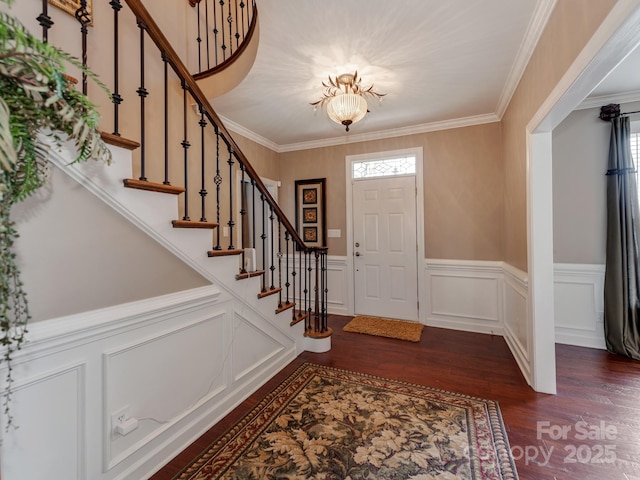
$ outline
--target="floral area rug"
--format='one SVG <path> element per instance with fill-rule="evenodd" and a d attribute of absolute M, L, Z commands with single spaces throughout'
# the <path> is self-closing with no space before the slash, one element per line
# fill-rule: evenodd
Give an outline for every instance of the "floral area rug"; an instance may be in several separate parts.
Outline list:
<path fill-rule="evenodd" d="M 249 479 L 283 479 L 362 480 L 366 479 L 413 480 L 443 479 L 504 480 L 518 478 L 499 410 L 496 402 L 368 375 L 313 364 L 305 363 L 269 394 L 247 415 L 182 471 L 174 480 Z"/>

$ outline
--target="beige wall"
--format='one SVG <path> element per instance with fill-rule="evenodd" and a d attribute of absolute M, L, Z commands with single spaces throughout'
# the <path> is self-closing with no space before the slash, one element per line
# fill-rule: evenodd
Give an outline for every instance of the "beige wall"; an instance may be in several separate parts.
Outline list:
<path fill-rule="evenodd" d="M 12 214 L 20 234 L 17 244 L 18 261 L 27 293 L 33 322 L 114 305 L 207 285 L 208 281 L 152 240 L 148 236 L 59 170 L 52 168 L 51 182 L 36 195 L 13 207 Z"/>
<path fill-rule="evenodd" d="M 553 165 L 554 261 L 560 263 L 604 264 L 606 243 L 606 172 L 609 146 L 610 124 L 599 119 L 599 107 L 572 112 L 553 132 Z M 640 101 L 621 105 L 621 111 L 640 111 Z M 640 119 L 640 115 L 632 116 L 632 120 Z"/>
<path fill-rule="evenodd" d="M 526 178 L 526 127 L 528 123 L 615 4 L 617 0 L 600 0 L 587 2 L 583 0 L 559 0 L 502 120 L 503 128 L 504 182 L 504 261 L 524 271 L 527 271 Z"/>
<path fill-rule="evenodd" d="M 345 157 L 349 155 L 380 152 L 415 147 L 424 147 L 425 256 L 429 258 L 448 258 L 478 260 L 500 260 L 502 256 L 501 234 L 502 230 L 502 187 L 501 128 L 499 123 L 481 125 L 401 137 L 280 154 L 281 189 L 280 202 L 286 214 L 294 219 L 294 181 L 300 179 L 327 178 L 327 229 L 341 229 L 342 238 L 328 238 L 329 254 L 346 255 L 346 200 Z"/>

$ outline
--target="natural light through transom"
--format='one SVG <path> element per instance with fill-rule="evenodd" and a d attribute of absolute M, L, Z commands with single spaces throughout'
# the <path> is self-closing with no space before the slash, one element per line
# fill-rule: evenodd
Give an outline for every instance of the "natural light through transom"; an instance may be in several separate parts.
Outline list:
<path fill-rule="evenodd" d="M 416 173 L 416 157 L 413 155 L 386 159 L 370 160 L 352 163 L 352 178 L 356 179 L 360 178 L 379 177 L 386 176 L 407 175 Z"/>

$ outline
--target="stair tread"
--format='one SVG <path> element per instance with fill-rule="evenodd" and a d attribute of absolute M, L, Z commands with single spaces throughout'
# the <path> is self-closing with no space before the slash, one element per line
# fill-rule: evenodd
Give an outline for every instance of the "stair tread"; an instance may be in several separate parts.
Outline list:
<path fill-rule="evenodd" d="M 173 220 L 172 224 L 174 228 L 189 228 L 208 229 L 212 229 L 217 228 L 218 224 L 214 222 L 197 221 L 187 220 Z"/>
<path fill-rule="evenodd" d="M 290 302 L 288 303 L 284 303 L 278 307 L 275 311 L 276 315 L 277 314 L 281 313 L 291 308 L 295 307 L 296 303 L 294 302 Z"/>
<path fill-rule="evenodd" d="M 258 298 L 262 298 L 275 294 L 279 293 L 283 289 L 278 287 L 279 288 L 269 289 L 268 289 L 258 294 Z"/>
<path fill-rule="evenodd" d="M 125 138 L 115 134 L 101 131 L 101 137 L 105 143 L 115 146 L 121 147 L 130 150 L 135 150 L 141 146 L 139 142 Z"/>
<path fill-rule="evenodd" d="M 124 179 L 123 182 L 125 187 L 130 188 L 142 190 L 158 192 L 160 193 L 175 194 L 175 195 L 183 193 L 186 190 L 182 187 L 152 182 L 146 180 L 132 179 Z"/>
<path fill-rule="evenodd" d="M 206 253 L 210 257 L 224 256 L 233 255 L 240 255 L 244 252 L 243 251 L 242 249 L 222 249 L 218 250 L 211 250 Z"/>
<path fill-rule="evenodd" d="M 308 318 L 308 313 L 303 311 L 298 310 L 294 319 L 293 318 L 289 326 L 293 326 Z"/>
<path fill-rule="evenodd" d="M 240 273 L 236 275 L 236 279 L 239 280 L 245 279 L 262 275 L 266 272 L 263 270 L 258 270 L 256 271 Z"/>

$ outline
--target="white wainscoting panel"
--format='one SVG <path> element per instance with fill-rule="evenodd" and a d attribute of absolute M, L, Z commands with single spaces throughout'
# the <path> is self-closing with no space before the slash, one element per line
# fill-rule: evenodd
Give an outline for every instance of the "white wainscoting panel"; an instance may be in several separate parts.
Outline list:
<path fill-rule="evenodd" d="M 2 431 L 1 474 L 3 480 L 49 479 L 54 480 L 135 480 L 149 477 L 296 357 L 296 333 L 290 334 L 216 286 L 206 287 L 37 323 L 31 326 L 26 347 L 15 354 L 14 395 L 11 406 L 17 430 Z M 138 420 L 137 428 L 124 436 L 113 432 L 111 416 L 122 411 Z M 0 368 L 0 382 L 7 372 Z"/>
<path fill-rule="evenodd" d="M 426 288 L 426 325 L 483 333 L 502 335 L 503 324 L 502 315 L 502 262 L 497 262 L 426 259 L 425 266 L 427 283 Z"/>
<path fill-rule="evenodd" d="M 2 478 L 37 479 L 51 478 L 54 471 L 57 478 L 76 479 L 86 479 L 84 442 L 85 422 L 84 416 L 85 410 L 85 372 L 83 363 L 47 372 L 32 378 L 19 381 L 14 387 L 14 393 L 11 403 L 12 413 L 20 428 L 10 431 L 11 435 L 4 439 L 3 451 L 11 451 L 11 459 L 3 453 L 3 463 Z M 61 450 L 55 446 L 65 445 Z"/>
<path fill-rule="evenodd" d="M 604 334 L 603 316 L 604 308 L 604 278 L 605 266 L 596 264 L 554 264 L 554 297 L 556 342 L 566 344 L 602 349 L 606 349 Z"/>
<path fill-rule="evenodd" d="M 528 303 L 528 278 L 526 273 L 508 264 L 503 263 L 504 279 L 503 285 L 504 291 L 504 337 L 527 382 L 531 384 L 530 349 Z"/>
<path fill-rule="evenodd" d="M 347 295 L 350 290 L 347 285 L 347 260 L 345 256 L 328 256 L 327 263 L 328 302 L 328 312 L 332 314 L 345 315 L 349 315 L 349 304 Z"/>

